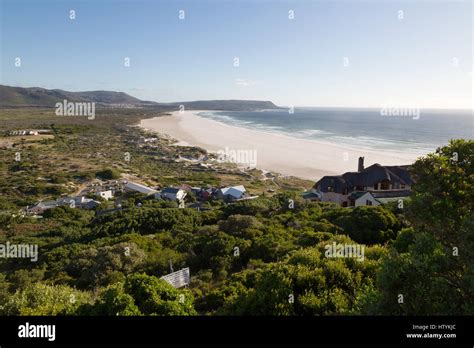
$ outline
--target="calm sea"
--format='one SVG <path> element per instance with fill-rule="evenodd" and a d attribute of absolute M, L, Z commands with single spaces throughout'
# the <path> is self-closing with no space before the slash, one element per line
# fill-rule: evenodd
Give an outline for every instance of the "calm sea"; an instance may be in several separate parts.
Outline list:
<path fill-rule="evenodd" d="M 268 110 L 255 112 L 232 112 L 226 111 L 200 112 L 201 116 L 231 125 L 250 128 L 267 132 L 274 132 L 294 137 L 316 140 L 320 140 L 365 149 L 378 149 L 417 154 L 418 155 L 433 151 L 439 146 L 447 144 L 451 138 L 461 138 L 470 139 L 474 138 L 474 122 L 472 110 L 408 110 L 386 109 L 312 108 L 295 108 L 291 115 L 287 109 Z"/>

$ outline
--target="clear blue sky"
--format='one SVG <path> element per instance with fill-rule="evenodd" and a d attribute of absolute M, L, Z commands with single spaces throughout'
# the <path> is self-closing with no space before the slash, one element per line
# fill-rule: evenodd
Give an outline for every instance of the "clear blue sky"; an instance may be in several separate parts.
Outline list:
<path fill-rule="evenodd" d="M 271 100 L 280 105 L 378 107 L 382 104 L 409 105 L 438 108 L 472 108 L 472 23 L 473 11 L 471 1 L 298 1 L 122 1 L 100 0 L 89 1 L 1 0 L 1 25 L 0 84 L 26 87 L 35 86 L 75 91 L 88 90 L 108 90 L 123 91 L 139 98 L 162 102 L 208 99 L 256 99 Z M 76 10 L 76 20 L 69 20 L 70 9 Z M 240 58 L 240 67 L 233 67 L 234 57 Z M 180 9 L 185 10 L 185 20 L 178 19 Z M 21 57 L 21 67 L 15 67 L 15 57 Z M 295 19 L 288 19 L 288 10 L 294 10 Z M 129 57 L 131 66 L 124 67 L 124 57 Z M 402 10 L 404 19 L 398 18 Z"/>

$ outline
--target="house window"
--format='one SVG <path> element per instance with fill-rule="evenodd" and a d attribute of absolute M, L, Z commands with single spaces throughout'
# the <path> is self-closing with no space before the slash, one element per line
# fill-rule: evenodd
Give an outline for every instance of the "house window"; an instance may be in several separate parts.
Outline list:
<path fill-rule="evenodd" d="M 381 182 L 380 183 L 380 189 L 383 190 L 388 190 L 390 187 L 390 181 L 386 180 L 385 180 Z"/>
<path fill-rule="evenodd" d="M 400 185 L 401 189 L 405 189 L 405 185 L 403 184 Z"/>
<path fill-rule="evenodd" d="M 372 201 L 368 200 L 366 200 L 366 205 L 368 206 L 372 206 Z"/>
<path fill-rule="evenodd" d="M 328 186 L 327 189 L 328 192 L 333 192 L 333 187 L 332 186 Z"/>
<path fill-rule="evenodd" d="M 348 206 L 348 202 L 346 201 L 345 200 L 342 204 L 342 207 L 347 207 Z"/>

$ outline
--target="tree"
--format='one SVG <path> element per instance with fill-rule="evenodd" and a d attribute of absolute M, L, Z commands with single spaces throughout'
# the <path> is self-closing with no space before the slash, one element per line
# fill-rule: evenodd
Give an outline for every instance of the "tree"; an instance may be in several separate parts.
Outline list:
<path fill-rule="evenodd" d="M 115 245 L 96 248 L 92 248 L 82 251 L 72 260 L 68 267 L 69 273 L 77 279 L 77 285 L 83 288 L 87 287 L 102 286 L 114 283 L 118 281 L 124 280 L 125 276 L 135 270 L 142 264 L 145 258 L 145 253 L 133 243 L 119 243 Z"/>
<path fill-rule="evenodd" d="M 119 179 L 120 177 L 120 172 L 116 171 L 118 170 L 107 168 L 109 169 L 105 169 L 96 173 L 96 176 L 106 180 Z"/>
<path fill-rule="evenodd" d="M 234 236 L 246 238 L 250 239 L 256 235 L 261 235 L 262 232 L 258 231 L 264 227 L 256 218 L 252 216 L 242 215 L 231 215 L 225 220 L 219 221 L 219 229 L 225 232 Z"/>
<path fill-rule="evenodd" d="M 394 243 L 389 256 L 383 263 L 378 279 L 379 294 L 375 297 L 369 307 L 375 312 L 387 314 L 426 314 L 430 315 L 451 314 L 474 314 L 474 219 L 473 215 L 474 193 L 474 141 L 454 140 L 447 146 L 437 149 L 436 153 L 425 156 L 414 163 L 412 171 L 417 180 L 413 188 L 412 202 L 407 207 L 407 216 L 414 228 L 402 230 Z"/>
<path fill-rule="evenodd" d="M 16 271 L 9 276 L 9 281 L 11 284 L 11 291 L 15 291 L 20 288 L 23 288 L 32 283 L 41 281 L 44 277 L 44 273 L 45 273 L 44 269 L 39 269 L 35 268 L 30 270 L 25 269 L 21 269 Z"/>
<path fill-rule="evenodd" d="M 330 259 L 325 256 L 325 246 L 333 242 L 354 244 L 347 236 L 334 236 L 331 240 L 321 242 L 314 247 L 295 251 L 284 261 L 268 264 L 254 270 L 247 270 L 233 277 L 220 291 L 215 290 L 209 293 L 209 300 L 205 303 L 211 303 L 217 297 L 223 304 L 222 308 L 217 310 L 218 314 L 237 315 L 325 315 L 351 313 L 359 306 L 359 299 L 363 292 L 371 291 L 374 287 L 375 270 L 384 254 L 379 246 L 366 247 L 364 263 L 348 258 Z"/>
<path fill-rule="evenodd" d="M 91 302 L 91 296 L 89 293 L 80 291 L 65 285 L 56 285 L 52 286 L 41 283 L 31 283 L 26 288 L 17 290 L 7 301 L 0 311 L 1 315 L 75 315 L 80 306 L 85 304 Z"/>
<path fill-rule="evenodd" d="M 82 308 L 82 314 L 87 315 L 131 316 L 136 315 L 143 315 L 135 304 L 133 297 L 125 292 L 123 283 L 118 283 L 103 289 L 95 303 L 92 305 L 87 305 Z"/>
<path fill-rule="evenodd" d="M 171 229 L 175 226 L 184 225 L 193 227 L 200 224 L 201 217 L 198 212 L 193 209 L 165 208 L 148 207 L 144 206 L 140 208 L 134 208 L 111 215 L 102 217 L 97 219 L 94 224 L 94 231 L 95 237 L 115 236 L 125 233 L 133 233 L 148 234 L 155 233 L 161 230 L 167 230 Z"/>
<path fill-rule="evenodd" d="M 372 206 L 361 206 L 344 212 L 330 213 L 332 219 L 335 224 L 343 228 L 344 231 L 350 238 L 359 243 L 368 244 L 376 244 L 385 242 L 396 237 L 396 233 L 401 227 L 401 226 L 395 215 L 390 211 L 381 206 L 374 207 Z"/>
<path fill-rule="evenodd" d="M 145 274 L 134 274 L 127 279 L 124 286 L 125 292 L 132 296 L 135 304 L 144 315 L 193 315 L 197 314 L 194 308 L 194 300 L 192 294 L 187 290 L 177 290 L 165 281 L 153 276 L 149 276 Z"/>
<path fill-rule="evenodd" d="M 7 301 L 10 296 L 9 290 L 10 286 L 9 282 L 7 281 L 5 276 L 4 274 L 0 274 L 0 307 Z"/>

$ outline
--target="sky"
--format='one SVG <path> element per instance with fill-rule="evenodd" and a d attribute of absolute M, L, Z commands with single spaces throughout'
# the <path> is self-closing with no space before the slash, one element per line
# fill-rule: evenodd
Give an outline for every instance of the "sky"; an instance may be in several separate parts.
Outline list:
<path fill-rule="evenodd" d="M 132 1 L 0 0 L 0 84 L 24 87 L 56 88 L 72 91 L 103 90 L 122 91 L 141 99 L 162 102 L 218 99 L 270 100 L 282 106 L 377 107 L 384 105 L 429 108 L 472 108 L 473 6 L 471 1 L 383 1 L 378 0 L 296 1 L 265 0 L 207 1 L 158 1 L 144 0 Z"/>

